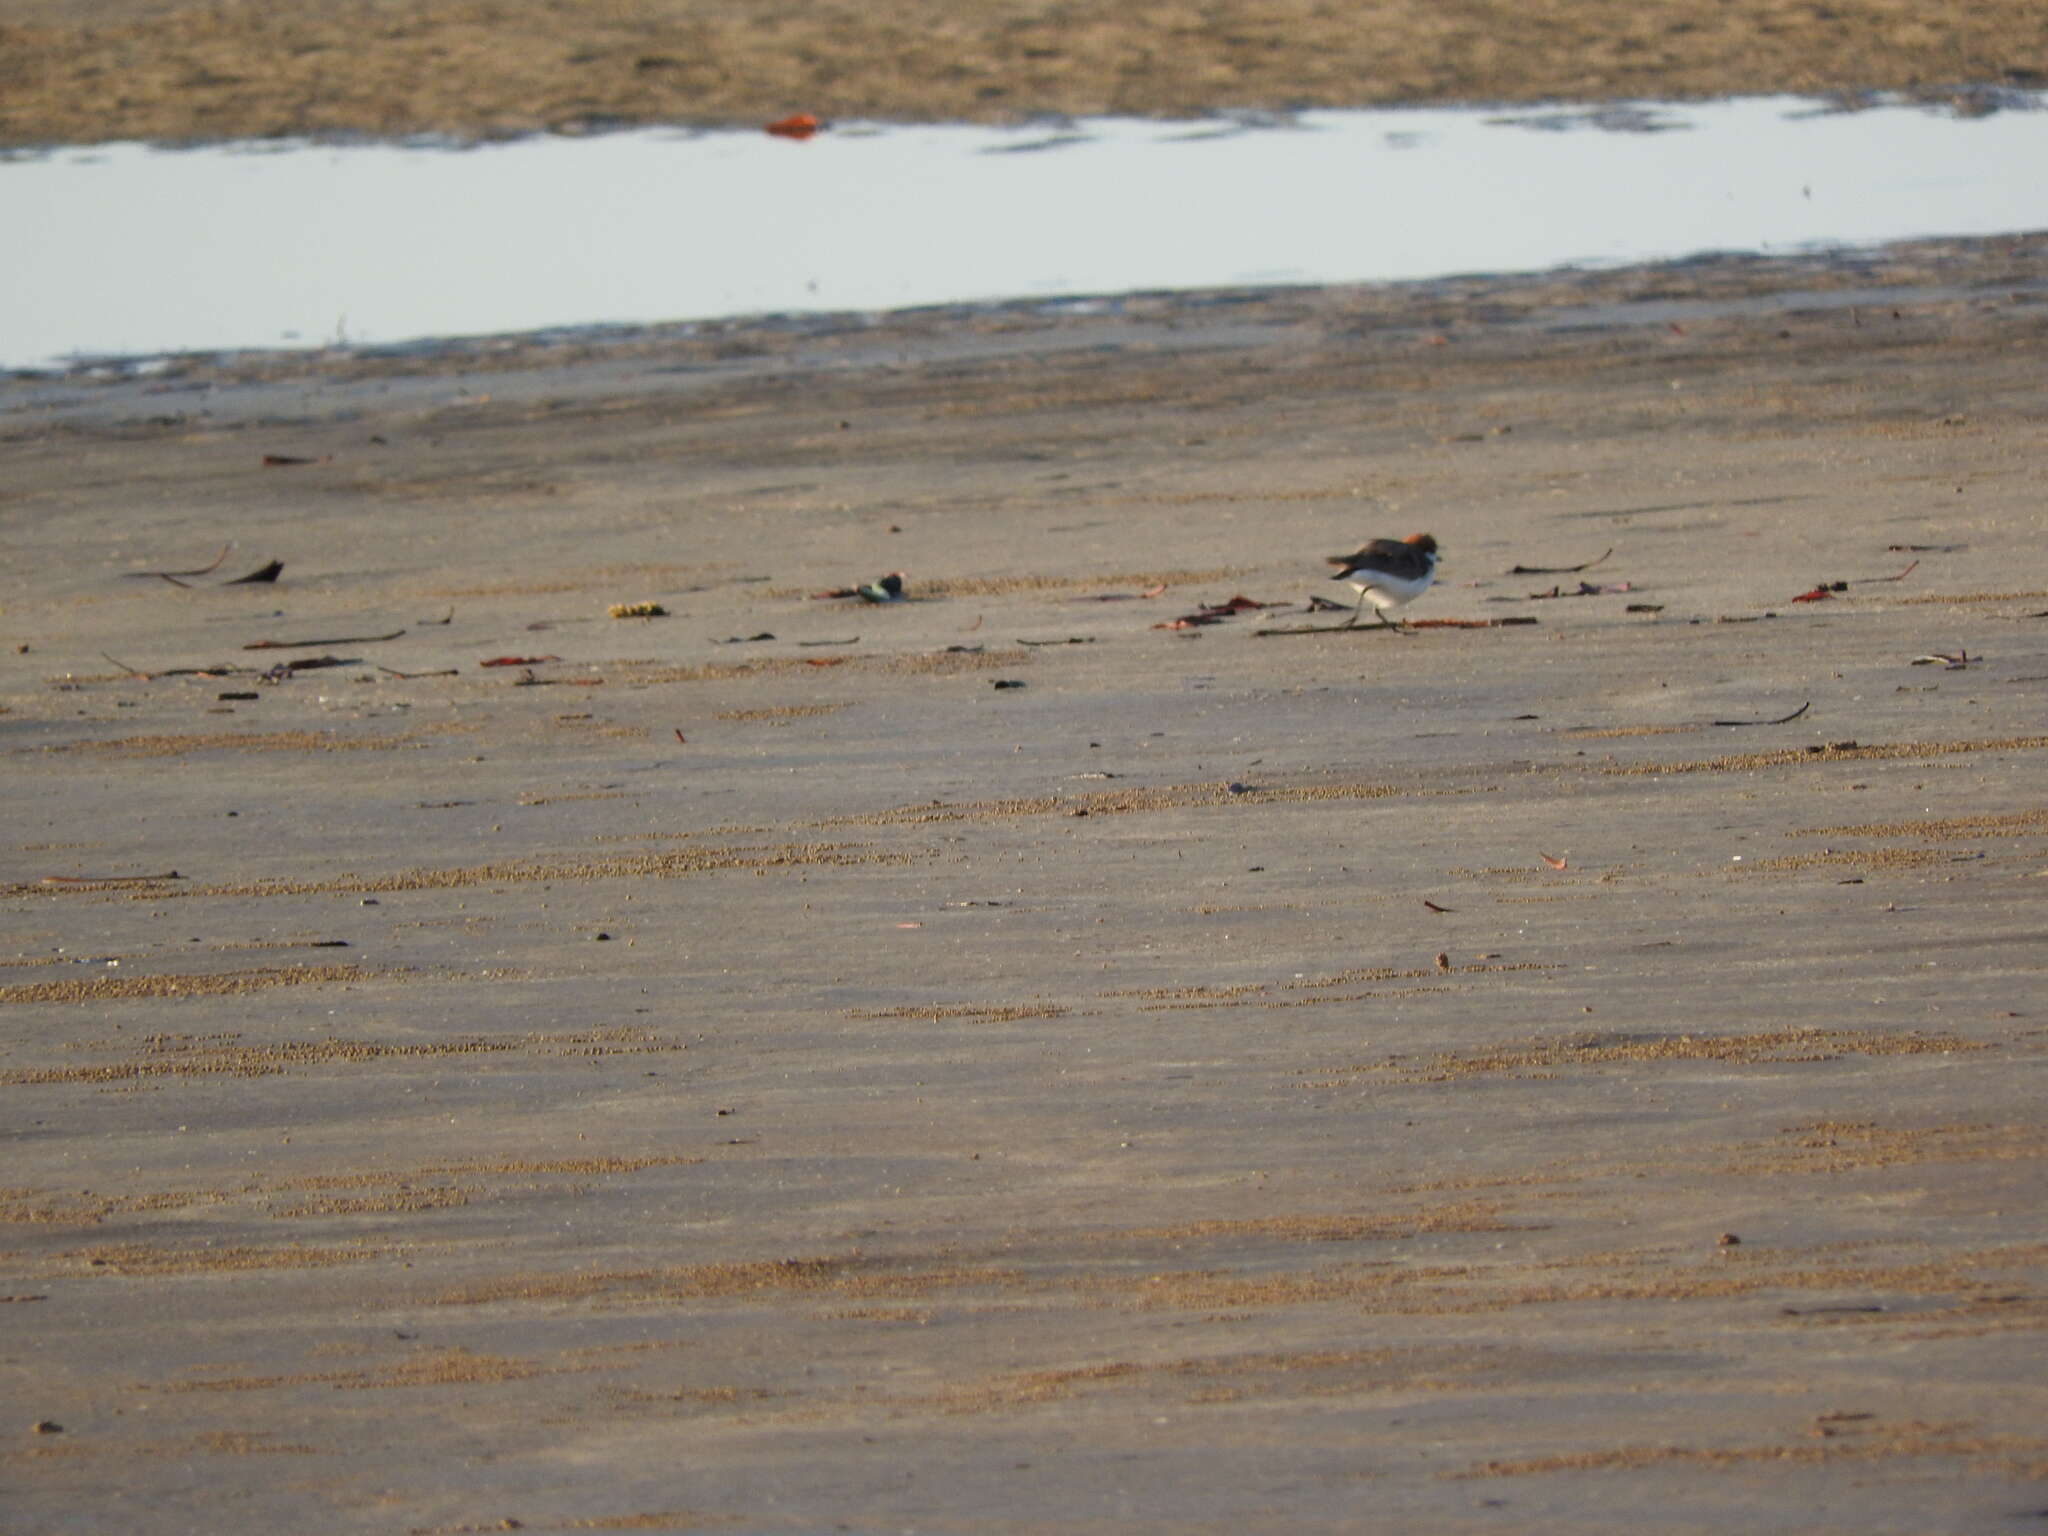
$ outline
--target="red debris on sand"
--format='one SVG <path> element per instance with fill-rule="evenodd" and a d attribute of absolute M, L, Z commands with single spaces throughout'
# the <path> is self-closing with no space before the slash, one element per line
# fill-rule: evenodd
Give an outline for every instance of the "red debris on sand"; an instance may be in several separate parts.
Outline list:
<path fill-rule="evenodd" d="M 798 141 L 808 140 L 820 131 L 824 126 L 815 115 L 808 113 L 798 113 L 767 123 L 765 131 L 770 135 Z"/>
<path fill-rule="evenodd" d="M 1163 629 L 1186 629 L 1218 623 L 1241 612 L 1258 610 L 1278 605 L 1252 600 L 1240 594 L 1220 604 L 1207 605 L 1193 613 L 1151 627 Z"/>
<path fill-rule="evenodd" d="M 1831 599 L 1834 592 L 1846 589 L 1846 583 L 1819 583 L 1813 588 L 1792 598 L 1791 601 L 1797 603 L 1808 603 Z"/>
<path fill-rule="evenodd" d="M 478 665 L 486 667 L 530 666 L 561 660 L 558 656 L 502 656 L 483 660 Z"/>

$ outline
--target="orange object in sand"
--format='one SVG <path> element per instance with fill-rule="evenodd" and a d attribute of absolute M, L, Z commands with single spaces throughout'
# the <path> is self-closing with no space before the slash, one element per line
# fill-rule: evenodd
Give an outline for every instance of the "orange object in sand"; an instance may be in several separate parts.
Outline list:
<path fill-rule="evenodd" d="M 799 113 L 766 124 L 766 133 L 799 141 L 806 140 L 819 132 L 823 125 L 815 115 L 807 113 Z"/>

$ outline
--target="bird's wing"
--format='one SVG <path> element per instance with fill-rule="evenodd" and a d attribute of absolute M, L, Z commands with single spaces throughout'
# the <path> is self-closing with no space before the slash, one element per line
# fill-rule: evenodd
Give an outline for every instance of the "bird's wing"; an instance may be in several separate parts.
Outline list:
<path fill-rule="evenodd" d="M 1328 563 L 1340 567 L 1340 576 L 1368 563 L 1396 570 L 1420 559 L 1414 547 L 1402 541 L 1382 538 L 1370 541 L 1352 554 L 1326 556 Z"/>

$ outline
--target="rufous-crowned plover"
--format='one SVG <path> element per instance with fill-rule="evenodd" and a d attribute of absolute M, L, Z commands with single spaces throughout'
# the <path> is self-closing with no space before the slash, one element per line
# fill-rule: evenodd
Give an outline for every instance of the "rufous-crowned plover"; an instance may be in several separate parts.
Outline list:
<path fill-rule="evenodd" d="M 1360 593 L 1359 605 L 1350 623 L 1357 624 L 1368 601 L 1376 607 L 1381 623 L 1391 625 L 1385 610 L 1414 601 L 1432 584 L 1438 558 L 1436 539 L 1428 533 L 1410 534 L 1405 540 L 1373 539 L 1352 554 L 1328 556 L 1329 563 L 1340 567 L 1332 579 L 1347 582 Z"/>

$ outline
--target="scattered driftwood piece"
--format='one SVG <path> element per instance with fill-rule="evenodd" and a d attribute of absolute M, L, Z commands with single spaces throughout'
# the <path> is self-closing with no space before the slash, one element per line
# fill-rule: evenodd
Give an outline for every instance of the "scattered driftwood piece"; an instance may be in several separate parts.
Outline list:
<path fill-rule="evenodd" d="M 327 655 L 318 657 L 298 658 L 278 663 L 260 674 L 263 680 L 274 682 L 285 681 L 300 671 L 331 668 L 361 664 L 360 659 Z"/>
<path fill-rule="evenodd" d="M 163 873 L 140 875 L 80 875 L 76 876 L 50 875 L 42 877 L 41 883 L 47 885 L 113 885 L 155 883 L 187 878 L 174 869 Z"/>
<path fill-rule="evenodd" d="M 266 467 L 295 467 L 330 462 L 333 456 L 311 457 L 271 453 L 267 453 L 262 456 L 262 464 Z"/>
<path fill-rule="evenodd" d="M 1540 621 L 1536 617 L 1523 615 L 1488 619 L 1451 619 L 1445 618 L 1410 620 L 1398 624 L 1354 623 L 1335 625 L 1314 625 L 1256 629 L 1252 632 L 1255 637 L 1292 635 L 1358 633 L 1403 633 L 1409 630 L 1428 628 L 1447 629 L 1486 629 L 1537 625 Z"/>
<path fill-rule="evenodd" d="M 1240 612 L 1277 607 L 1283 605 L 1253 600 L 1239 594 L 1221 603 L 1204 605 L 1193 613 L 1183 615 L 1175 619 L 1155 624 L 1153 628 L 1175 630 L 1195 628 L 1215 624 L 1233 617 Z"/>
<path fill-rule="evenodd" d="M 1765 726 L 1778 725 L 1792 722 L 1807 713 L 1811 706 L 1811 701 L 1807 701 L 1787 715 L 1773 719 L 1759 720 L 1718 719 L 1710 722 L 1712 726 L 1721 727 Z"/>
<path fill-rule="evenodd" d="M 1858 579 L 1857 584 L 1864 584 L 1902 581 L 1915 570 L 1920 562 L 1916 559 L 1900 572 L 1894 575 Z"/>
<path fill-rule="evenodd" d="M 1566 590 L 1555 584 L 1549 591 L 1529 593 L 1526 600 L 1544 600 L 1561 598 L 1586 597 L 1624 593 L 1634 590 L 1632 583 L 1624 582 L 1609 584 L 1590 583 L 1581 581 L 1575 590 Z"/>
<path fill-rule="evenodd" d="M 376 669 L 390 675 L 407 680 L 421 678 L 459 675 L 459 669 L 451 668 L 418 672 L 407 672 L 379 665 Z"/>
<path fill-rule="evenodd" d="M 1580 564 L 1560 567 L 1547 567 L 1516 565 L 1511 568 L 1509 574 L 1521 575 L 1536 574 L 1575 574 L 1592 568 L 1604 562 L 1614 552 L 1611 547 L 1600 556 Z"/>
<path fill-rule="evenodd" d="M 526 667 L 560 660 L 559 656 L 512 656 L 508 655 L 485 659 L 478 664 L 484 667 Z"/>
<path fill-rule="evenodd" d="M 405 629 L 386 634 L 373 636 L 351 636 L 289 641 L 265 640 L 245 644 L 241 649 L 254 650 L 300 648 L 381 642 L 395 639 L 405 634 Z"/>
<path fill-rule="evenodd" d="M 1959 648 L 1958 653 L 1931 653 L 1914 658 L 1911 665 L 1940 665 L 1945 670 L 1956 670 L 1966 668 L 1974 662 L 1981 662 L 1981 656 L 1973 658 L 1968 655 L 1966 648 Z"/>
<path fill-rule="evenodd" d="M 1095 637 L 1071 636 L 1063 639 L 1045 640 L 1016 639 L 1016 644 L 1027 647 L 1045 647 L 1094 643 Z"/>
<path fill-rule="evenodd" d="M 1401 633 L 1401 627 L 1390 624 L 1362 624 L 1354 622 L 1334 625 L 1316 625 L 1258 628 L 1252 632 L 1255 637 L 1294 635 L 1359 633 Z"/>
<path fill-rule="evenodd" d="M 232 546 L 225 544 L 213 561 L 206 566 L 190 570 L 168 571 L 139 571 L 123 573 L 130 578 L 160 578 L 181 585 L 175 578 L 209 575 L 221 565 Z"/>
<path fill-rule="evenodd" d="M 713 640 L 717 644 L 740 644 L 773 641 L 777 637 L 771 632 L 764 631 L 748 636 L 733 636 L 720 640 Z"/>
<path fill-rule="evenodd" d="M 222 663 L 199 667 L 185 667 L 164 669 L 152 672 L 137 668 L 102 651 L 103 657 L 135 678 L 146 681 L 158 678 L 183 676 L 222 677 L 249 674 L 257 669 Z"/>
<path fill-rule="evenodd" d="M 1539 856 L 1547 866 L 1555 870 L 1565 870 L 1568 866 L 1568 859 L 1564 857 L 1554 857 L 1539 851 Z"/>
<path fill-rule="evenodd" d="M 1090 594 L 1072 598 L 1068 601 L 1081 602 L 1111 602 L 1157 598 L 1167 591 L 1167 583 L 1161 583 L 1153 587 L 1140 592 L 1132 593 L 1125 592 Z"/>
<path fill-rule="evenodd" d="M 1422 899 L 1422 903 L 1430 912 L 1441 914 L 1452 914 L 1455 910 L 1435 903 L 1427 899 Z"/>
<path fill-rule="evenodd" d="M 1897 543 L 1886 546 L 1887 552 L 1902 552 L 1923 553 L 1927 552 L 1944 553 L 1956 552 L 1966 549 L 1967 545 L 1959 543 L 1945 544 L 1922 544 Z"/>
<path fill-rule="evenodd" d="M 284 567 L 282 561 L 273 559 L 265 565 L 241 577 L 233 579 L 223 584 L 254 584 L 276 582 Z"/>
<path fill-rule="evenodd" d="M 416 620 L 415 623 L 421 625 L 451 625 L 454 611 L 452 607 L 446 615 L 438 619 L 426 619 Z"/>
<path fill-rule="evenodd" d="M 809 647 L 854 645 L 859 643 L 860 637 L 856 636 L 845 639 L 824 639 L 804 640 L 796 643 L 802 647 Z"/>

